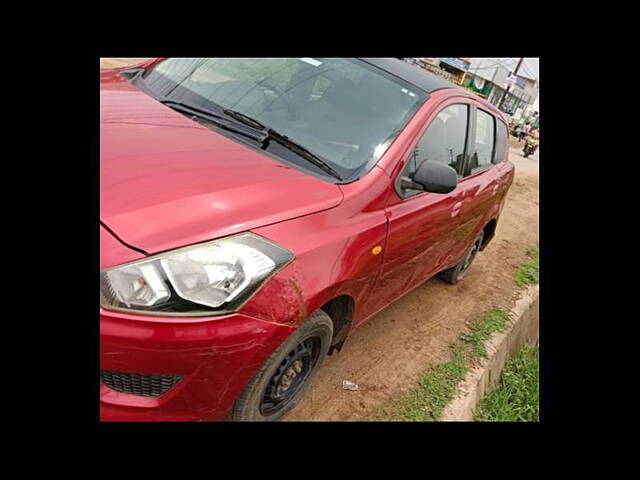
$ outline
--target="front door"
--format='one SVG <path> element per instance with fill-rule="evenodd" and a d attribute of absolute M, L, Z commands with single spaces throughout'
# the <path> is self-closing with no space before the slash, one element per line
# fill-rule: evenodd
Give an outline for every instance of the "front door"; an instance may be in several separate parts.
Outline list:
<path fill-rule="evenodd" d="M 393 180 L 396 194 L 392 195 L 386 209 L 389 222 L 388 234 L 381 272 L 376 289 L 376 296 L 381 308 L 435 274 L 449 255 L 456 243 L 456 232 L 460 225 L 459 216 L 463 206 L 463 189 L 458 187 L 448 194 L 442 194 L 400 189 L 399 182 L 400 176 L 410 176 L 423 161 L 440 162 L 452 166 L 462 178 L 465 158 L 470 109 L 468 103 L 449 103 L 441 108 L 418 141 L 398 175 Z"/>

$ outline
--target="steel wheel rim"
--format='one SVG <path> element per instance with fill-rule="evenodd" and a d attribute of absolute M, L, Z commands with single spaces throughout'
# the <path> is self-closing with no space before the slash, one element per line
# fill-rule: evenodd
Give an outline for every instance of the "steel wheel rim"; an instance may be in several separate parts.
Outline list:
<path fill-rule="evenodd" d="M 259 407 L 260 413 L 264 416 L 274 415 L 289 406 L 300 391 L 316 365 L 321 352 L 321 342 L 319 337 L 315 336 L 304 340 L 294 347 L 284 358 L 272 376 L 263 394 Z"/>
<path fill-rule="evenodd" d="M 478 239 L 473 245 L 466 257 L 465 256 L 464 262 L 459 275 L 459 279 L 463 277 L 476 255 L 479 249 L 479 245 L 480 241 Z"/>

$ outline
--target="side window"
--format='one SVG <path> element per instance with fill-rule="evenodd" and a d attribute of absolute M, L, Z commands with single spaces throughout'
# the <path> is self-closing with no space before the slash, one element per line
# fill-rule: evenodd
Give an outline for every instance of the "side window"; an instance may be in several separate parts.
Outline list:
<path fill-rule="evenodd" d="M 477 108 L 476 123 L 475 141 L 470 158 L 470 165 L 469 171 L 471 175 L 485 169 L 493 163 L 493 157 L 495 141 L 495 121 L 493 116 Z"/>
<path fill-rule="evenodd" d="M 424 161 L 433 161 L 443 163 L 450 166 L 456 170 L 461 177 L 462 173 L 468 120 L 468 106 L 463 104 L 454 104 L 443 109 L 431 123 L 419 141 L 401 176 L 411 177 L 419 165 Z"/>
<path fill-rule="evenodd" d="M 493 163 L 500 163 L 504 159 L 508 143 L 508 135 L 507 126 L 503 122 L 496 119 L 496 142 L 495 155 Z"/>

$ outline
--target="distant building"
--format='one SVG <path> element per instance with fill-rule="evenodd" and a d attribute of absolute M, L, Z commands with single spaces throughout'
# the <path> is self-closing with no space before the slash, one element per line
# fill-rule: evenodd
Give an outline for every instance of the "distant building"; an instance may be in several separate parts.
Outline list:
<path fill-rule="evenodd" d="M 472 59 L 468 58 L 439 58 L 439 67 L 444 70 L 450 73 L 456 80 L 456 84 L 462 84 L 466 73 L 467 73 L 471 65 Z"/>
<path fill-rule="evenodd" d="M 465 74 L 471 63 L 471 59 L 465 58 L 437 58 L 415 57 L 408 58 L 401 58 L 406 62 L 423 68 L 457 85 L 461 85 Z"/>
<path fill-rule="evenodd" d="M 512 58 L 436 58 L 416 57 L 403 59 L 408 62 L 423 68 L 471 91 L 497 106 L 508 85 L 507 79 L 516 66 L 517 60 Z M 532 105 L 537 101 L 538 93 L 538 81 L 525 72 L 527 68 L 523 67 L 519 71 L 502 106 L 503 111 L 518 118 L 524 114 L 529 114 L 536 110 Z"/>
<path fill-rule="evenodd" d="M 497 106 L 508 85 L 507 79 L 509 75 L 515 68 L 516 60 L 500 58 L 475 58 L 471 63 L 462 85 L 486 98 L 491 103 Z M 515 114 L 519 111 L 523 112 L 529 106 L 534 103 L 538 95 L 538 81 L 526 74 L 521 67 L 516 78 L 516 82 L 511 88 L 502 106 L 502 110 L 511 115 Z"/>

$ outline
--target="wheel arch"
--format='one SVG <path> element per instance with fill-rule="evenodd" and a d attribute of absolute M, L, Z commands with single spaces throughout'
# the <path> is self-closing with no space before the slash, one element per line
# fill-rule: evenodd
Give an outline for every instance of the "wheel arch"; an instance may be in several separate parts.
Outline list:
<path fill-rule="evenodd" d="M 340 351 L 351 329 L 355 311 L 355 300 L 350 295 L 344 294 L 333 298 L 322 305 L 319 309 L 326 313 L 332 319 L 334 330 L 333 337 L 329 351 L 329 356 L 335 351 Z"/>
<path fill-rule="evenodd" d="M 479 251 L 485 250 L 484 249 L 495 235 L 497 224 L 497 218 L 493 217 L 483 226 L 482 230 L 484 234 L 482 243 Z"/>

